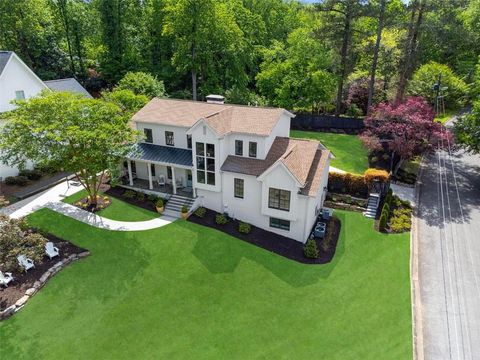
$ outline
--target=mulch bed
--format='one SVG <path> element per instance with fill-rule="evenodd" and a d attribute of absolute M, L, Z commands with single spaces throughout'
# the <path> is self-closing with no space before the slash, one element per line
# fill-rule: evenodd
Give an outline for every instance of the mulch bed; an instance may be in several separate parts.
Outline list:
<path fill-rule="evenodd" d="M 45 255 L 41 263 L 35 261 L 35 268 L 31 269 L 27 272 L 13 272 L 14 281 L 9 284 L 7 288 L 0 286 L 0 311 L 12 305 L 24 295 L 26 290 L 32 287 L 35 282 L 39 280 L 42 275 L 55 264 L 73 254 L 79 254 L 87 250 L 76 246 L 67 241 L 50 234 L 44 236 L 50 241 L 53 242 L 60 252 L 59 256 L 50 259 Z"/>
<path fill-rule="evenodd" d="M 119 187 L 112 187 L 103 193 L 107 195 L 116 198 L 125 202 L 142 208 L 157 213 L 154 201 L 148 200 L 148 195 L 146 195 L 144 201 L 136 198 L 129 198 L 124 196 L 127 189 Z M 164 198 L 164 204 L 166 204 L 166 200 Z"/>
<path fill-rule="evenodd" d="M 320 251 L 320 256 L 316 259 L 311 259 L 304 256 L 304 244 L 295 240 L 259 228 L 252 225 L 250 234 L 241 234 L 238 230 L 239 220 L 229 219 L 228 223 L 224 225 L 218 225 L 215 221 L 215 217 L 218 213 L 214 211 L 207 209 L 205 216 L 202 218 L 192 214 L 188 219 L 188 221 L 216 229 L 244 241 L 294 261 L 307 264 L 325 264 L 330 262 L 334 257 L 340 233 L 340 221 L 332 217 L 327 225 L 327 232 L 333 232 L 330 246 L 327 252 L 320 247 L 322 240 L 317 240 L 317 244 Z"/>
<path fill-rule="evenodd" d="M 87 197 L 81 199 L 75 202 L 73 205 L 80 209 L 85 210 L 89 212 L 94 213 L 105 209 L 111 205 L 111 199 L 105 200 L 103 195 L 101 195 L 97 198 L 97 202 L 96 206 L 89 204 L 89 201 Z"/>

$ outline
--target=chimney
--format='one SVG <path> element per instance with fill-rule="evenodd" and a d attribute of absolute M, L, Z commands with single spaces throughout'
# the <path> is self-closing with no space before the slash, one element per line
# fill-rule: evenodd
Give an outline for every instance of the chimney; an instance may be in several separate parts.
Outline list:
<path fill-rule="evenodd" d="M 225 100 L 225 98 L 224 96 L 211 94 L 211 95 L 206 96 L 207 102 L 207 103 L 218 104 L 224 104 Z"/>

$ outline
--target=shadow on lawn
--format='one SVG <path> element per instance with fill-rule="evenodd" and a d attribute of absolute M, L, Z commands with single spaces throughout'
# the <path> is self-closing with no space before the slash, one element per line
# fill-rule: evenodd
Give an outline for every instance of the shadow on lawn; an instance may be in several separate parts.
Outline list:
<path fill-rule="evenodd" d="M 340 238 L 338 242 L 335 255 L 332 261 L 327 264 L 303 264 L 285 258 L 231 236 L 213 237 L 196 232 L 197 240 L 192 251 L 193 255 L 213 274 L 229 273 L 233 273 L 243 258 L 252 261 L 253 261 L 267 269 L 278 278 L 294 287 L 301 287 L 311 285 L 316 283 L 321 279 L 327 279 L 343 255 L 345 250 L 345 246 L 343 236 L 344 227 L 342 225 Z M 178 223 L 179 226 L 186 226 L 186 222 Z"/>

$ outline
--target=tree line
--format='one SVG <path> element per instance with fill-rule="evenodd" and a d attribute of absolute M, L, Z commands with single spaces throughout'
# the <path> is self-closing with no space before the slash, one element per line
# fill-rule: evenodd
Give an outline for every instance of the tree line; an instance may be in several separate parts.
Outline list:
<path fill-rule="evenodd" d="M 314 4 L 307 4 L 294 0 L 3 0 L 0 4 L 0 49 L 14 51 L 44 80 L 75 75 L 92 93 L 113 88 L 127 72 L 146 72 L 163 81 L 166 93 L 173 98 L 202 99 L 210 93 L 224 94 L 231 103 L 281 106 L 293 110 L 355 115 L 366 115 L 372 105 L 388 100 L 402 100 L 408 95 L 421 95 L 433 103 L 440 94 L 443 107 L 454 109 L 478 95 L 479 61 L 480 0 L 324 0 Z M 440 89 L 433 89 L 441 76 Z"/>

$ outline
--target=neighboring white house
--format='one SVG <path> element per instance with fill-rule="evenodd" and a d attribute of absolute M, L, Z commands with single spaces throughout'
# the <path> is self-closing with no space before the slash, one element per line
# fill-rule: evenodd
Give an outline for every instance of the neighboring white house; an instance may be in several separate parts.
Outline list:
<path fill-rule="evenodd" d="M 11 104 L 12 100 L 18 100 L 31 98 L 39 94 L 42 90 L 49 89 L 56 91 L 69 91 L 81 93 L 88 97 L 92 97 L 76 80 L 72 78 L 48 81 L 42 81 L 14 52 L 8 51 L 0 51 L 0 127 L 5 123 L 1 119 L 1 113 L 13 110 L 15 106 Z M 8 176 L 13 176 L 18 174 L 18 169 L 14 167 L 10 167 L 0 162 L 0 177 L 4 178 Z M 33 166 L 30 163 L 28 167 Z"/>
<path fill-rule="evenodd" d="M 241 106 L 224 104 L 216 99 L 215 103 L 155 98 L 132 117 L 136 129 L 146 136 L 126 160 L 125 169 L 130 187 L 159 192 L 178 194 L 195 198 L 198 204 L 262 228 L 302 242 L 306 241 L 326 196 L 330 158 L 330 152 L 318 141 L 289 139 L 290 121 L 294 115 L 284 109 Z"/>

